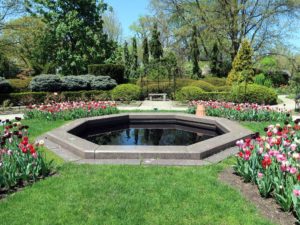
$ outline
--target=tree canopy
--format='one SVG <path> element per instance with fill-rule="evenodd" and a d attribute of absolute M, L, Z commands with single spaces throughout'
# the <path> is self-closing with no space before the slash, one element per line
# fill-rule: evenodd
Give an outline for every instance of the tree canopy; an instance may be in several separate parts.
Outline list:
<path fill-rule="evenodd" d="M 52 59 L 55 65 L 60 69 L 62 74 L 81 74 L 87 72 L 87 67 L 89 64 L 102 63 L 111 56 L 115 48 L 115 43 L 108 40 L 108 36 L 103 31 L 103 20 L 102 15 L 107 9 L 107 5 L 101 1 L 89 0 L 79 0 L 75 1 L 71 0 L 58 1 L 46 0 L 34 0 L 30 1 L 27 1 L 27 8 L 31 14 L 42 18 L 46 25 L 46 31 L 45 40 L 51 40 L 52 48 Z"/>

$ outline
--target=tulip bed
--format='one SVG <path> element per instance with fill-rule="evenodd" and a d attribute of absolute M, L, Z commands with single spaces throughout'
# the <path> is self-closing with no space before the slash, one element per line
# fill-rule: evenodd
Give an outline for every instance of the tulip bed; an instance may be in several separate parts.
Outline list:
<path fill-rule="evenodd" d="M 0 194 L 8 191 L 13 188 L 17 186 L 22 186 L 35 181 L 38 179 L 48 176 L 51 172 L 52 168 L 51 162 L 47 162 L 42 151 L 39 147 L 43 145 L 43 141 L 37 142 L 33 144 L 29 142 L 28 135 L 28 131 L 29 127 L 25 125 L 22 125 L 20 118 L 16 118 L 16 122 L 12 122 L 8 120 L 0 121 L 1 128 L 0 129 Z"/>
<path fill-rule="evenodd" d="M 245 182 L 251 182 L 256 184 L 262 197 L 268 197 L 273 196 L 284 211 L 294 211 L 296 214 L 299 221 L 300 219 L 300 152 L 300 120 L 295 120 L 293 126 L 287 123 L 283 126 L 277 125 L 271 125 L 265 128 L 266 136 L 261 136 L 257 132 L 250 140 L 250 138 L 236 142 L 239 149 L 237 156 L 237 162 L 234 168 L 235 172 L 242 177 Z"/>
<path fill-rule="evenodd" d="M 62 102 L 60 103 L 54 102 L 47 104 L 36 105 L 32 105 L 28 106 L 25 115 L 25 119 L 45 119 L 53 121 L 54 120 L 74 120 L 74 119 L 105 115 L 117 113 L 118 111 L 115 103 L 108 101 L 90 101 L 88 102 L 82 101 L 78 102 Z"/>
<path fill-rule="evenodd" d="M 189 113 L 195 114 L 197 105 L 203 105 L 205 108 L 206 116 L 224 117 L 232 120 L 243 121 L 287 121 L 291 120 L 290 112 L 285 110 L 273 108 L 269 106 L 254 104 L 246 103 L 238 104 L 230 102 L 206 101 L 192 101 L 189 105 Z"/>

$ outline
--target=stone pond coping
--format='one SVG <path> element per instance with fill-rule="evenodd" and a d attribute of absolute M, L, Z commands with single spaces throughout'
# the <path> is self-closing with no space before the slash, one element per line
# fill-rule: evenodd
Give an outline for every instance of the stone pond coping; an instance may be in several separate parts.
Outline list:
<path fill-rule="evenodd" d="M 119 114 L 79 119 L 71 122 L 46 134 L 44 138 L 79 157 L 79 159 L 93 159 L 95 160 L 100 159 L 104 160 L 111 159 L 157 159 L 188 160 L 199 160 L 207 158 L 235 145 L 236 141 L 250 136 L 252 132 L 244 128 L 236 122 L 224 118 L 208 117 L 202 117 L 200 118 L 193 115 L 178 113 L 127 113 L 123 114 Z M 215 129 L 220 129 L 224 134 L 220 135 L 198 143 L 186 146 L 133 146 L 105 145 L 101 146 L 88 141 L 70 133 L 71 132 L 76 133 L 76 129 L 83 129 L 86 125 L 91 129 L 103 122 L 110 123 L 117 123 L 121 121 L 133 119 L 153 119 L 158 120 L 162 120 L 171 119 L 195 124 L 198 123 L 203 127 L 210 130 Z"/>
<path fill-rule="evenodd" d="M 250 131 L 244 128 L 236 122 L 224 118 L 208 117 L 199 118 L 194 115 L 179 113 L 124 113 L 104 116 L 79 119 L 66 124 L 59 128 L 47 133 L 44 137 L 47 141 L 64 150 L 77 156 L 77 160 L 122 160 L 144 159 L 169 160 L 202 160 L 208 158 L 215 157 L 214 155 L 221 152 L 226 149 L 235 146 L 236 141 L 250 136 L 253 132 Z M 198 143 L 187 146 L 119 146 L 106 145 L 101 146 L 88 141 L 70 133 L 76 133 L 76 129 L 81 129 L 86 126 L 92 129 L 93 125 L 97 126 L 101 123 L 117 123 L 128 119 L 159 120 L 177 120 L 181 122 L 196 124 L 197 122 L 202 127 L 211 130 L 218 129 L 225 133 L 220 135 Z M 225 158 L 227 154 L 223 154 Z"/>

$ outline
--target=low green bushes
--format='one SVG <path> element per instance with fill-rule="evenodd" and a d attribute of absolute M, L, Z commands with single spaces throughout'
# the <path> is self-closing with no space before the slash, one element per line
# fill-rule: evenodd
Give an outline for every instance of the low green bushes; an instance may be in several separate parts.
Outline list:
<path fill-rule="evenodd" d="M 216 101 L 230 101 L 231 98 L 230 93 L 231 92 L 209 92 L 199 91 L 199 89 L 201 90 L 201 89 L 193 86 L 189 86 L 182 88 L 176 95 L 176 100 L 181 101 L 203 100 L 207 101 L 211 100 Z"/>
<path fill-rule="evenodd" d="M 111 79 L 111 77 L 107 76 L 82 75 L 78 76 L 67 76 L 61 77 L 57 75 L 40 75 L 35 77 L 34 77 L 30 83 L 30 89 L 35 92 L 45 91 L 50 92 L 68 91 L 91 90 L 109 90 L 114 88 L 117 84 L 115 80 Z"/>
<path fill-rule="evenodd" d="M 202 93 L 204 93 L 204 90 L 198 87 L 194 86 L 185 86 L 187 87 L 183 87 L 178 93 L 177 91 L 176 98 L 177 100 L 182 101 L 189 100 L 189 101 L 193 100 L 197 100 Z"/>
<path fill-rule="evenodd" d="M 12 91 L 12 88 L 9 82 L 4 77 L 0 77 L 0 93 L 8 93 Z"/>
<path fill-rule="evenodd" d="M 97 76 L 108 76 L 115 80 L 118 84 L 122 84 L 125 81 L 124 76 L 125 72 L 125 68 L 124 65 L 112 64 L 94 64 L 88 66 L 88 73 Z"/>
<path fill-rule="evenodd" d="M 190 84 L 191 86 L 195 86 L 202 89 L 203 90 L 207 92 L 212 92 L 216 91 L 216 87 L 213 85 L 209 83 L 202 80 L 197 80 L 199 81 L 196 81 Z"/>
<path fill-rule="evenodd" d="M 219 86 L 226 86 L 226 78 L 211 77 L 210 75 L 210 77 L 206 77 L 202 80 L 204 81 L 218 87 Z"/>
<path fill-rule="evenodd" d="M 93 90 L 95 91 L 83 91 L 65 92 L 57 93 L 57 95 L 52 94 L 54 93 L 44 92 L 29 92 L 17 93 L 1 94 L 0 97 L 0 103 L 2 103 L 6 100 L 9 99 L 12 104 L 15 105 L 21 105 L 38 104 L 53 100 L 58 101 L 68 101 L 89 100 L 109 100 L 111 99 L 111 95 L 110 91 L 97 91 Z"/>
<path fill-rule="evenodd" d="M 232 88 L 231 86 L 225 86 L 227 85 L 223 86 L 218 86 L 214 87 L 216 88 L 216 91 L 221 92 L 230 92 Z"/>
<path fill-rule="evenodd" d="M 30 83 L 30 90 L 35 91 L 33 92 L 50 91 L 48 92 L 62 91 L 64 86 L 64 83 L 60 76 L 56 75 L 52 75 L 44 74 L 42 75 L 41 75 L 34 77 Z"/>
<path fill-rule="evenodd" d="M 139 86 L 132 84 L 123 84 L 118 86 L 112 90 L 112 96 L 113 100 L 127 101 L 138 100 L 140 97 L 141 93 L 141 89 Z"/>
<path fill-rule="evenodd" d="M 31 78 L 27 78 L 25 79 L 8 79 L 9 82 L 12 88 L 12 91 L 15 92 L 20 92 L 29 91 L 29 87 L 31 80 Z"/>
<path fill-rule="evenodd" d="M 200 90 L 193 86 L 189 86 L 182 88 L 178 93 L 177 91 L 176 99 L 180 101 L 201 100 L 227 101 L 230 102 L 230 101 L 238 103 L 249 102 L 247 103 L 267 104 L 272 105 L 277 103 L 277 96 L 276 92 L 272 89 L 264 86 L 253 84 L 248 84 L 245 93 L 245 85 L 236 86 L 231 89 L 230 87 L 226 86 L 221 87 L 217 88 L 217 91 L 211 92 L 207 92 L 200 88 Z"/>
<path fill-rule="evenodd" d="M 239 103 L 245 102 L 263 104 L 268 104 L 272 105 L 277 103 L 277 95 L 274 89 L 266 87 L 261 85 L 253 84 L 248 84 L 245 90 L 245 84 L 233 87 L 231 95 L 232 101 Z"/>

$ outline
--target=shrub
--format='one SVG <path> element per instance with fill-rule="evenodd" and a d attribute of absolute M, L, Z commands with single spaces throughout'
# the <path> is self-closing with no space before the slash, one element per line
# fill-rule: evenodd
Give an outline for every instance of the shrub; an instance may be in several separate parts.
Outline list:
<path fill-rule="evenodd" d="M 57 95 L 54 96 L 53 93 L 43 92 L 27 92 L 19 93 L 1 94 L 0 97 L 0 104 L 2 104 L 5 100 L 9 99 L 13 105 L 18 105 L 18 106 L 22 105 L 37 104 L 43 103 L 48 100 L 70 101 L 91 100 L 111 100 L 111 93 L 108 91 L 99 91 L 94 90 L 90 91 L 86 91 L 62 92 Z"/>
<path fill-rule="evenodd" d="M 254 78 L 254 83 L 260 85 L 262 85 L 268 87 L 272 87 L 273 85 L 271 80 L 266 77 L 263 73 L 261 73 L 257 75 Z"/>
<path fill-rule="evenodd" d="M 27 78 L 25 79 L 8 79 L 9 82 L 12 88 L 12 91 L 15 92 L 20 92 L 29 91 L 29 87 L 31 80 L 31 78 Z"/>
<path fill-rule="evenodd" d="M 64 83 L 64 88 L 62 89 L 69 91 L 90 90 L 90 84 L 93 77 L 88 76 L 84 75 L 79 75 L 81 76 L 66 76 L 62 78 L 62 79 Z"/>
<path fill-rule="evenodd" d="M 200 88 L 207 92 L 211 92 L 216 91 L 216 87 L 209 83 L 202 80 L 197 80 L 199 81 L 196 81 L 192 83 L 191 82 L 191 86 L 195 86 Z"/>
<path fill-rule="evenodd" d="M 83 100 L 87 101 L 92 100 L 104 101 L 111 100 L 111 93 L 108 91 L 104 91 L 98 90 L 100 91 L 94 90 L 90 90 L 92 91 L 82 91 L 66 92 L 62 92 L 61 94 L 63 101 L 76 101 Z"/>
<path fill-rule="evenodd" d="M 204 94 L 204 90 L 198 87 L 194 86 L 185 86 L 187 87 L 183 87 L 176 95 L 176 99 L 180 101 L 188 101 L 195 100 L 199 99 L 199 97 L 203 92 Z"/>
<path fill-rule="evenodd" d="M 223 86 L 220 86 L 216 87 L 216 91 L 221 92 L 230 92 L 232 88 L 231 86 L 225 86 L 227 85 Z"/>
<path fill-rule="evenodd" d="M 211 77 L 206 77 L 203 79 L 206 83 L 207 82 L 217 87 L 220 86 L 225 86 L 226 84 L 226 80 L 225 78 Z"/>
<path fill-rule="evenodd" d="M 272 83 L 275 87 L 279 87 L 283 85 L 288 85 L 289 83 L 289 78 L 290 80 L 289 74 L 285 71 L 266 71 L 266 78 L 270 79 L 272 82 Z"/>
<path fill-rule="evenodd" d="M 127 101 L 138 100 L 140 97 L 141 92 L 141 88 L 139 86 L 132 84 L 123 84 L 118 86 L 112 90 L 112 98 L 115 100 Z"/>
<path fill-rule="evenodd" d="M 255 84 L 251 84 L 247 85 L 246 94 L 245 91 L 245 86 L 244 84 L 242 85 L 236 86 L 233 88 L 231 96 L 233 101 L 238 103 L 245 102 L 263 104 L 270 104 L 272 105 L 277 103 L 277 95 L 274 89 L 259 85 Z"/>
<path fill-rule="evenodd" d="M 196 80 L 184 78 L 180 78 L 176 79 L 176 89 L 178 90 L 182 88 L 183 87 L 188 86 L 192 85 L 190 84 L 196 81 Z M 159 90 L 160 90 L 165 88 L 169 90 L 169 89 L 173 89 L 173 80 L 169 81 L 170 80 L 162 80 L 161 79 L 159 87 L 160 86 Z M 143 87 L 146 88 L 148 82 L 148 89 L 151 85 L 151 88 L 155 89 L 155 86 L 157 90 L 158 88 L 158 82 L 156 81 L 151 80 L 143 79 Z M 141 87 L 141 81 L 139 78 L 136 83 L 137 85 Z"/>
<path fill-rule="evenodd" d="M 249 41 L 245 39 L 245 40 L 242 41 L 241 46 L 232 64 L 232 68 L 227 78 L 227 84 L 230 85 L 237 83 L 243 82 L 244 81 L 248 82 L 252 80 L 254 75 L 254 72 L 252 67 L 253 65 L 253 60 L 252 62 L 253 54 L 253 50 Z"/>
<path fill-rule="evenodd" d="M 118 84 L 120 84 L 124 82 L 125 67 L 123 65 L 113 64 L 94 64 L 88 66 L 88 73 L 93 75 L 100 76 L 109 76 L 113 79 L 117 81 Z"/>
<path fill-rule="evenodd" d="M 60 76 L 56 75 L 40 75 L 35 77 L 34 77 L 30 83 L 30 89 L 35 92 L 45 91 L 54 92 L 58 91 L 62 91 L 64 87 L 64 83 Z"/>
<path fill-rule="evenodd" d="M 98 76 L 94 78 L 91 83 L 91 89 L 94 90 L 110 90 L 116 87 L 117 86 L 117 82 L 109 76 Z"/>
<path fill-rule="evenodd" d="M 12 91 L 12 88 L 9 82 L 4 77 L 0 77 L 0 93 L 8 93 Z"/>
<path fill-rule="evenodd" d="M 33 91 L 57 92 L 62 91 L 69 91 L 92 90 L 109 90 L 115 87 L 117 84 L 115 80 L 108 76 L 81 75 L 79 76 L 70 76 L 60 77 L 56 75 L 42 75 L 35 77 L 32 81 L 30 85 Z"/>

